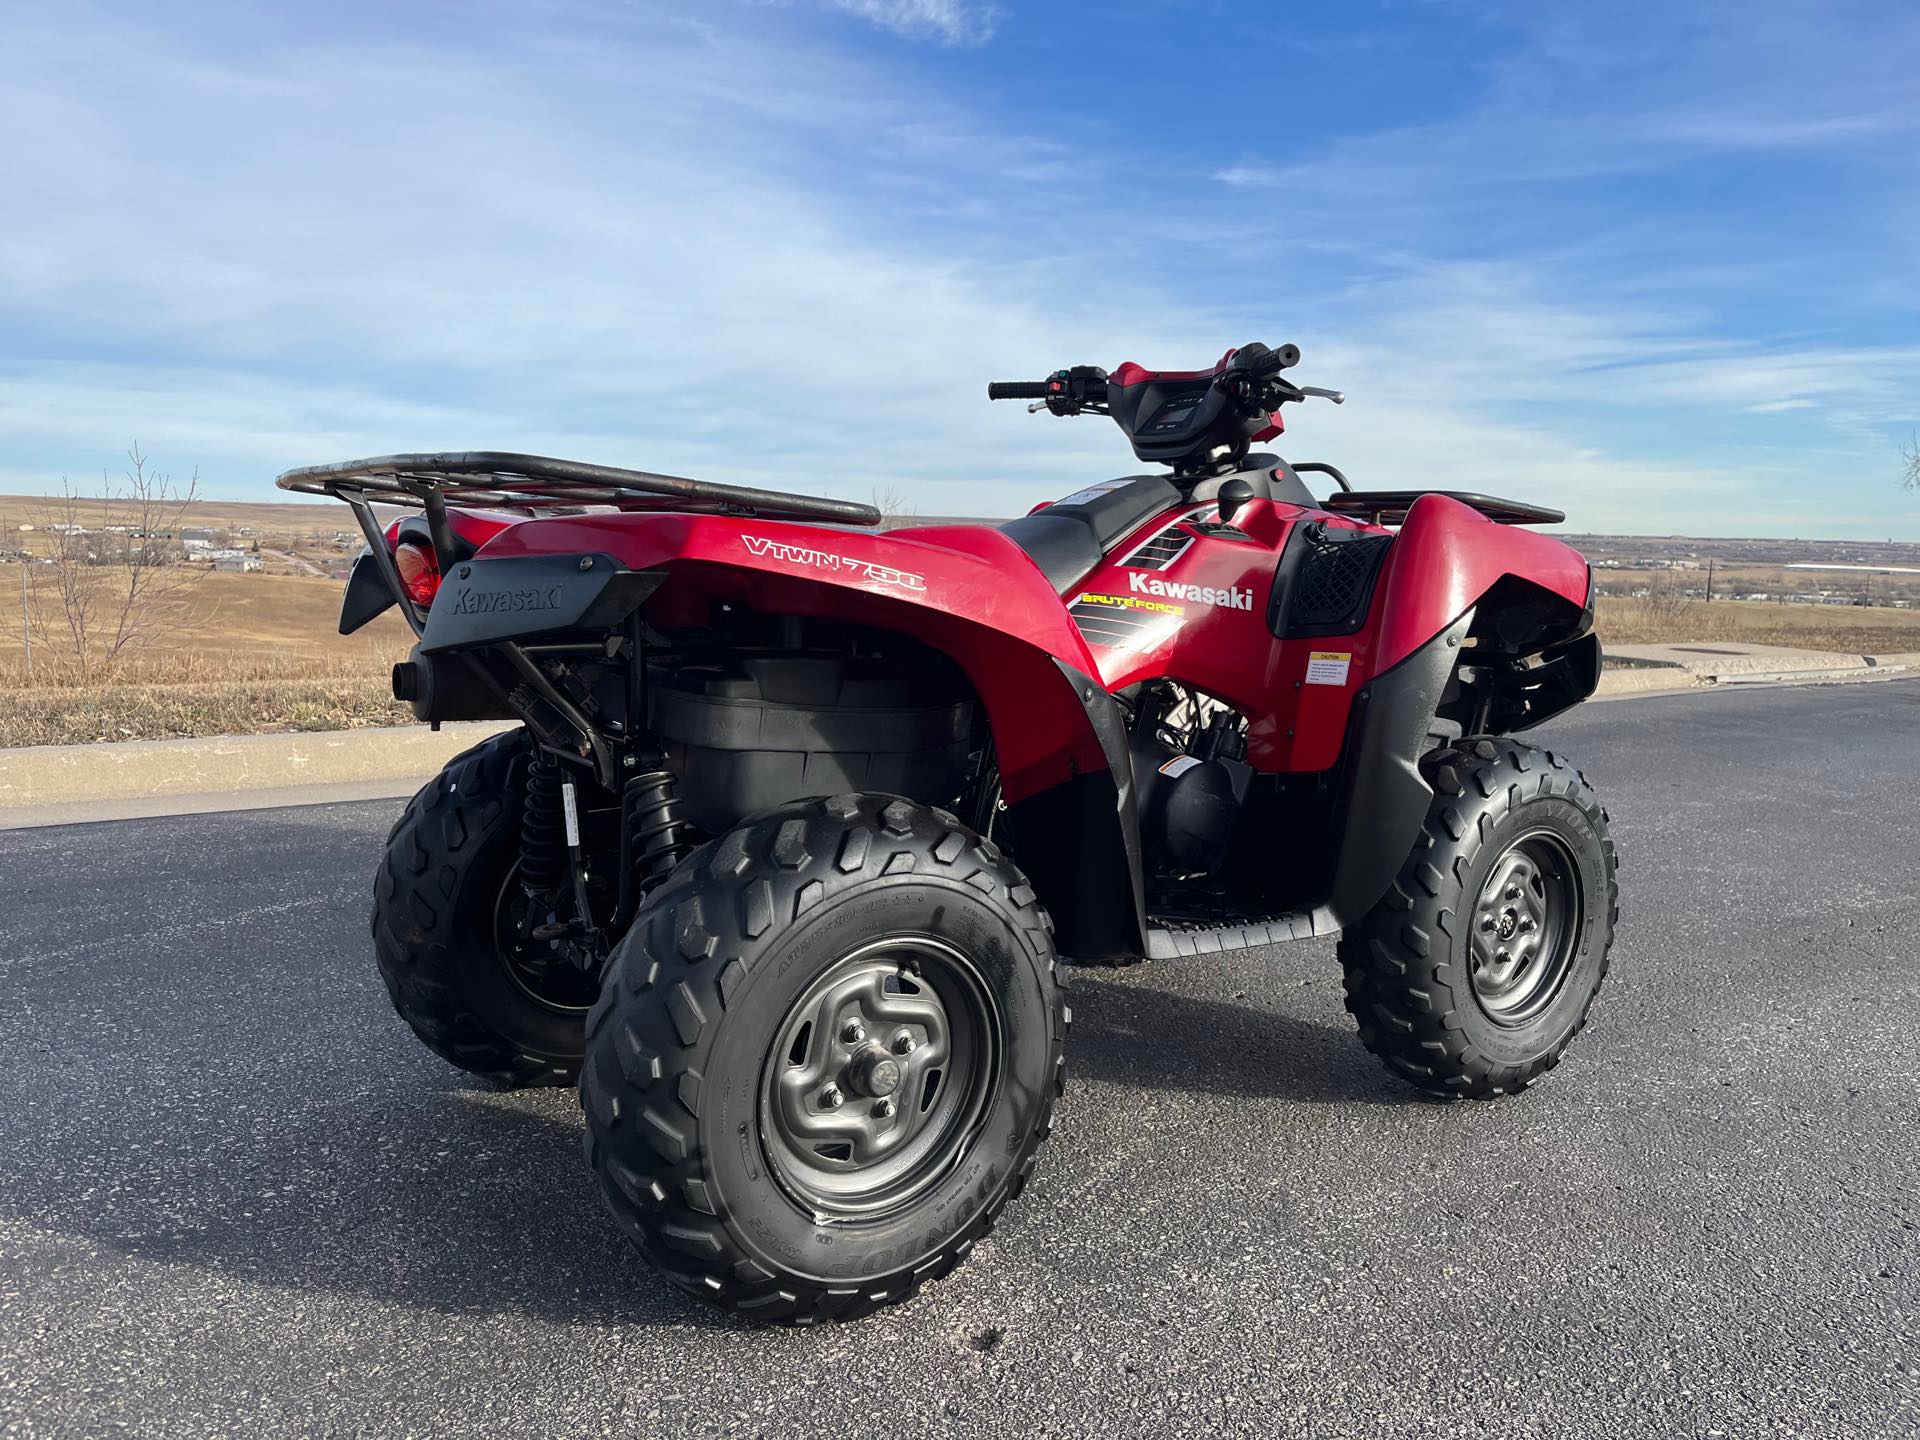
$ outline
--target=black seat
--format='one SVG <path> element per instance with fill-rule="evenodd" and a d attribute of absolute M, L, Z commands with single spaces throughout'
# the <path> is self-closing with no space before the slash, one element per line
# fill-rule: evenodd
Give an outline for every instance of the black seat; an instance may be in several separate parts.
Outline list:
<path fill-rule="evenodd" d="M 1098 566 L 1107 551 L 1141 523 L 1181 500 L 1181 491 L 1160 476 L 1141 476 L 1092 493 L 1081 492 L 1038 512 L 1004 523 L 999 529 L 1023 549 L 1061 595 Z"/>

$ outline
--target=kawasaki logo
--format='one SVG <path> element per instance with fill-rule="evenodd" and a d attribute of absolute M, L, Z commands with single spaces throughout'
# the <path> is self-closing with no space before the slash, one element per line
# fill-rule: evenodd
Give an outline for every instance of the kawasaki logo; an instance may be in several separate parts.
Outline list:
<path fill-rule="evenodd" d="M 475 589 L 464 590 L 451 608 L 451 613 L 461 615 L 535 611 L 559 609 L 562 587 L 553 586 L 545 589 L 530 588 L 511 590 L 484 591 Z"/>
<path fill-rule="evenodd" d="M 784 544 L 765 537 L 746 535 L 742 539 L 750 554 L 790 563 L 856 575 L 875 581 L 918 591 L 926 589 L 925 579 L 920 575 L 813 548 Z"/>
<path fill-rule="evenodd" d="M 1251 589 L 1221 588 L 1166 581 L 1138 571 L 1131 571 L 1128 576 L 1132 592 L 1170 599 L 1251 611 L 1253 607 L 1253 593 Z"/>

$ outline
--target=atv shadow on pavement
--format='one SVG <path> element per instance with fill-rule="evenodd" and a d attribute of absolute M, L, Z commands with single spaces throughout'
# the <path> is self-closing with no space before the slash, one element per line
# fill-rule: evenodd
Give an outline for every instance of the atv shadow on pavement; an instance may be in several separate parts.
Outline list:
<path fill-rule="evenodd" d="M 497 1093 L 482 1086 L 442 1088 L 416 1084 L 331 1100 L 281 1098 L 252 1112 L 197 1113 L 163 1103 L 140 1116 L 147 1155 L 137 1187 L 106 1189 L 100 1177 L 141 1140 L 112 1122 L 90 1130 L 91 1144 L 15 1175 L 0 1191 L 0 1211 L 11 1220 L 111 1249 L 134 1261 L 209 1269 L 232 1279 L 303 1294 L 459 1313 L 515 1313 L 556 1323 L 756 1328 L 692 1303 L 656 1278 L 644 1261 L 621 1245 L 596 1191 L 578 1166 L 580 1116 L 568 1092 Z M 252 1137 L 250 1148 L 235 1153 L 227 1138 L 236 1130 Z"/>
<path fill-rule="evenodd" d="M 1331 1026 L 1262 1006 L 1256 998 L 1221 1000 L 1177 994 L 1085 969 L 1072 972 L 1068 990 L 1075 1026 L 1068 1053 L 1069 1097 L 1062 1123 L 1071 1124 L 1073 1081 L 1091 1080 L 1143 1091 L 1170 1089 L 1226 1096 L 1329 1105 L 1368 1104 L 1396 1107 L 1425 1104 L 1425 1097 L 1392 1079 L 1356 1044 L 1349 1026 Z M 1337 995 L 1339 982 L 1330 965 L 1314 983 Z"/>

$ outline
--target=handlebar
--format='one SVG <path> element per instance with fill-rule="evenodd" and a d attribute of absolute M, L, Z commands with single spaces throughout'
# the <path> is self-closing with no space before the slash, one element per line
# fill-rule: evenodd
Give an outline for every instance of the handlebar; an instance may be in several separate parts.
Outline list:
<path fill-rule="evenodd" d="M 1212 374 L 1213 387 L 1231 396 L 1246 414 L 1269 413 L 1282 404 L 1301 401 L 1310 396 L 1330 399 L 1337 404 L 1345 401 L 1341 393 L 1317 387 L 1300 387 L 1281 377 L 1281 372 L 1298 364 L 1302 356 L 1298 346 L 1290 343 L 1275 347 L 1251 341 L 1229 353 L 1227 361 Z M 1109 397 L 1109 372 L 1098 366 L 1077 366 L 1055 372 L 1047 380 L 988 382 L 988 400 L 1025 400 L 1035 402 L 1029 410 L 1047 409 L 1056 415 L 1077 415 L 1093 406 L 1095 413 L 1109 413 L 1104 409 Z"/>
<path fill-rule="evenodd" d="M 1001 400 L 1006 399 L 1021 400 L 1046 399 L 1050 393 L 1048 381 L 1035 382 L 989 382 L 987 388 L 988 400 Z"/>

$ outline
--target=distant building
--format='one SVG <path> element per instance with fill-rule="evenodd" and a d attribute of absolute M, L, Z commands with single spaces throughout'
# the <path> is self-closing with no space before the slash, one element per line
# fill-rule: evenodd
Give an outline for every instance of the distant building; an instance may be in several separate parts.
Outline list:
<path fill-rule="evenodd" d="M 219 553 L 213 560 L 213 569 L 218 572 L 231 573 L 242 573 L 260 571 L 263 567 L 262 561 L 255 557 L 241 552 Z"/>

